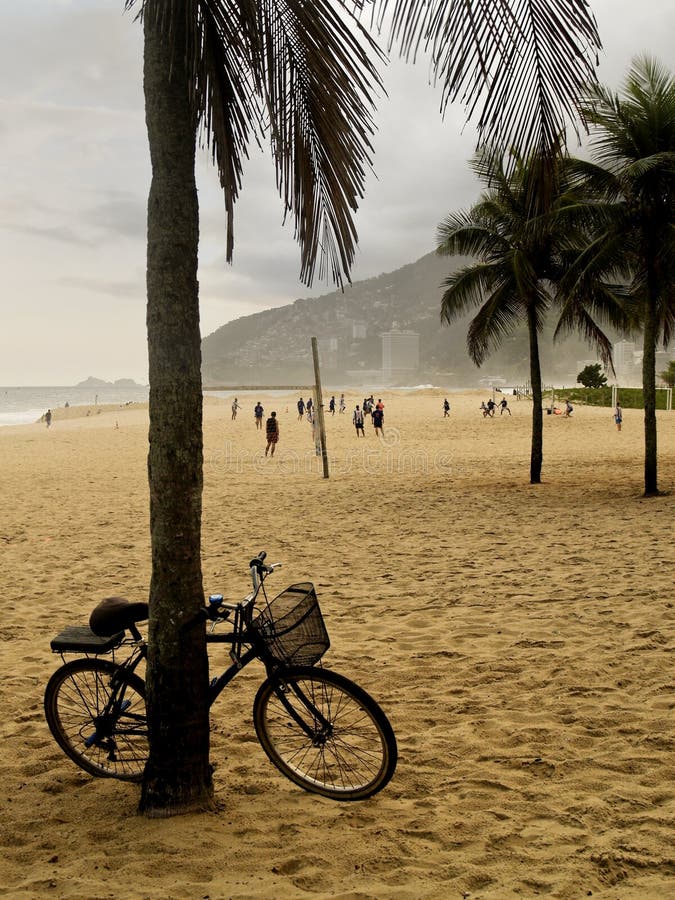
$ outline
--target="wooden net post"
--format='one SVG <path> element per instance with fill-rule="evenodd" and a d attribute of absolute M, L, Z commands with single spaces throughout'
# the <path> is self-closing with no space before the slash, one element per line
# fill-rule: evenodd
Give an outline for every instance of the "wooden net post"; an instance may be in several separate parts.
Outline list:
<path fill-rule="evenodd" d="M 328 460 L 325 429 L 324 408 L 323 404 L 318 352 L 318 345 L 316 337 L 312 337 L 311 340 L 314 368 L 317 422 L 319 430 L 320 445 L 323 468 L 323 478 L 329 478 Z"/>

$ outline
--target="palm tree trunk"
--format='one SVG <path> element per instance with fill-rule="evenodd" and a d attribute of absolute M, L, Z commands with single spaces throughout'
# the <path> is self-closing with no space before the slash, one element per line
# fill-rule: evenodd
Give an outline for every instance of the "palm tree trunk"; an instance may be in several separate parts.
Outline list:
<path fill-rule="evenodd" d="M 533 402 L 531 450 L 530 479 L 531 484 L 541 484 L 541 473 L 543 462 L 543 433 L 542 386 L 536 318 L 533 304 L 528 304 L 528 323 L 530 370 L 530 378 Z"/>
<path fill-rule="evenodd" d="M 648 284 L 648 296 L 645 310 L 643 348 L 642 381 L 643 385 L 644 413 L 645 456 L 644 463 L 644 496 L 653 496 L 658 494 L 657 481 L 657 442 L 655 353 L 656 355 L 657 328 L 655 302 L 651 284 Z"/>
<path fill-rule="evenodd" d="M 140 808 L 148 816 L 164 816 L 210 805 L 212 789 L 209 761 L 208 664 L 203 626 L 181 635 L 180 626 L 204 604 L 200 552 L 202 473 L 202 392 L 197 270 L 198 232 L 198 206 L 195 179 L 196 122 L 189 101 L 185 46 L 185 16 L 175 15 L 173 40 L 160 32 L 154 15 L 160 0 L 146 3 L 144 15 L 144 83 L 147 127 L 152 165 L 152 180 L 148 205 L 147 307 L 150 395 L 149 469 L 152 567 L 147 678 L 147 702 L 150 754 L 144 777 Z"/>

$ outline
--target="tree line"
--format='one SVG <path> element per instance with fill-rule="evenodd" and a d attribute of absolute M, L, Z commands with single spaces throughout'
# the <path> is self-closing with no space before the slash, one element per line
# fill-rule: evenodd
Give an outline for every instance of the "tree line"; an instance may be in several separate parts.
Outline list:
<path fill-rule="evenodd" d="M 449 215 L 438 227 L 438 253 L 468 255 L 478 259 L 447 277 L 441 307 L 443 320 L 448 324 L 473 307 L 479 307 L 468 328 L 467 343 L 470 356 L 478 366 L 518 324 L 527 323 L 533 410 L 530 483 L 540 483 L 543 460 L 542 386 L 538 339 L 547 315 L 557 315 L 556 337 L 575 331 L 595 346 L 605 366 L 612 367 L 611 344 L 601 327 L 607 323 L 627 335 L 643 333 L 642 379 L 644 402 L 644 496 L 658 495 L 655 355 L 658 343 L 667 348 L 675 322 L 675 77 L 662 65 L 646 56 L 635 60 L 619 93 L 593 83 L 581 95 L 580 113 L 591 128 L 592 161 L 569 155 L 562 136 L 552 156 L 536 151 L 527 156 L 493 147 L 483 147 L 472 162 L 474 170 L 486 187 L 481 199 L 471 209 Z"/>

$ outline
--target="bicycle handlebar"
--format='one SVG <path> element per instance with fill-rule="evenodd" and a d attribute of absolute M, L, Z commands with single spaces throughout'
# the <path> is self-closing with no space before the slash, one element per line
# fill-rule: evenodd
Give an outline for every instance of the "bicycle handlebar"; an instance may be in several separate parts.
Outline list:
<path fill-rule="evenodd" d="M 262 551 L 250 561 L 249 566 L 253 587 L 252 593 L 238 604 L 225 604 L 222 595 L 216 594 L 209 596 L 209 605 L 199 610 L 197 614 L 181 626 L 180 632 L 185 633 L 202 622 L 221 620 L 227 618 L 232 610 L 250 604 L 255 598 L 265 577 L 270 574 L 277 568 L 281 567 L 281 563 L 275 563 L 265 566 L 264 561 L 267 555 L 265 551 Z M 224 606 L 227 611 L 223 613 Z"/>

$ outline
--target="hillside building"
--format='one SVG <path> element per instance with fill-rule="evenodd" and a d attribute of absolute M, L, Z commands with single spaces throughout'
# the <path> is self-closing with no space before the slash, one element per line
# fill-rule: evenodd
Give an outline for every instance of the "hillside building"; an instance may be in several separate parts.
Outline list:
<path fill-rule="evenodd" d="M 328 370 L 334 370 L 338 368 L 338 356 L 339 344 L 337 336 L 336 337 L 323 338 L 318 340 L 318 346 L 321 365 Z"/>
<path fill-rule="evenodd" d="M 618 341 L 613 345 L 612 350 L 613 359 L 616 376 L 616 383 L 624 387 L 637 386 L 641 385 L 641 355 L 636 349 L 635 343 L 630 341 Z"/>
<path fill-rule="evenodd" d="M 352 340 L 365 340 L 367 336 L 367 323 L 364 321 L 353 320 L 352 325 Z"/>
<path fill-rule="evenodd" d="M 660 373 L 668 369 L 670 362 L 675 360 L 675 351 L 671 350 L 661 350 L 656 352 L 656 364 L 657 384 L 663 383 L 660 377 Z"/>
<path fill-rule="evenodd" d="M 387 381 L 398 381 L 407 376 L 415 374 L 419 368 L 419 334 L 411 331 L 392 331 L 381 334 L 382 346 L 382 362 L 383 378 Z"/>

